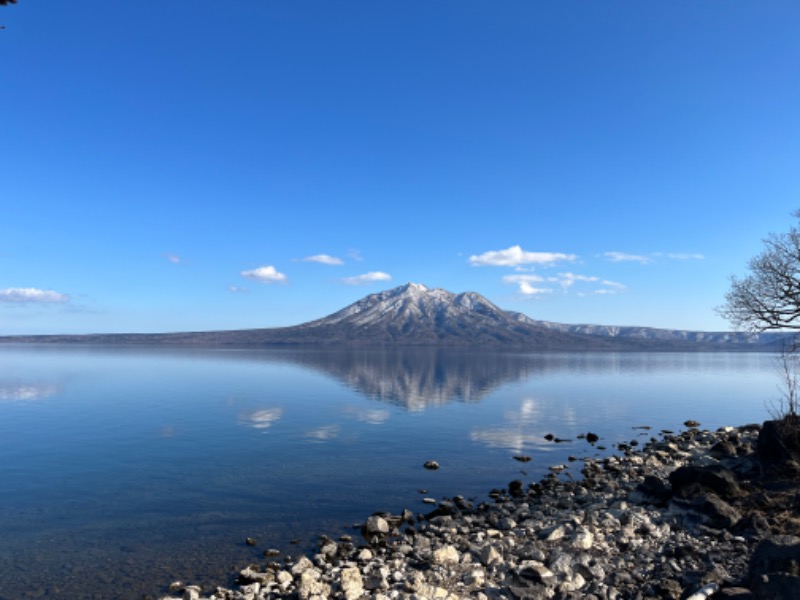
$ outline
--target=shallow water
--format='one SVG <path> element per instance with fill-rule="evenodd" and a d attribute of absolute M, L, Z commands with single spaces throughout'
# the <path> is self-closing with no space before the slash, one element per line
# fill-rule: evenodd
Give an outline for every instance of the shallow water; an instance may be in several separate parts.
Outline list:
<path fill-rule="evenodd" d="M 462 495 L 485 499 L 487 492 L 516 478 L 540 479 L 552 464 L 600 452 L 575 436 L 588 431 L 598 433 L 604 446 L 636 438 L 645 441 L 661 429 L 679 429 L 689 417 L 709 428 L 766 419 L 765 403 L 778 398 L 775 357 L 763 354 L 590 354 L 510 354 L 449 351 L 262 351 L 0 346 L 0 598 L 138 598 L 161 594 L 173 580 L 225 585 L 236 568 L 258 560 L 266 547 L 296 554 L 312 547 L 318 533 L 341 534 L 376 510 L 425 512 L 418 489 L 434 497 Z M 543 439 L 547 432 L 572 441 L 556 444 Z M 431 458 L 443 465 L 437 472 L 421 468 Z M 510 457 L 526 453 L 534 459 L 523 465 Z M 243 543 L 248 535 L 259 541 L 253 549 Z"/>

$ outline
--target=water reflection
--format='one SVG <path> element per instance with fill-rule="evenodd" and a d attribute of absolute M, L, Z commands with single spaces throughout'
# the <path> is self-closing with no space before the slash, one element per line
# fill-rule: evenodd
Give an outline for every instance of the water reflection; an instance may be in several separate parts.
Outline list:
<path fill-rule="evenodd" d="M 44 382 L 40 382 L 0 381 L 0 401 L 7 402 L 21 402 L 36 401 L 55 396 L 63 392 L 63 386 L 54 383 Z"/>
<path fill-rule="evenodd" d="M 245 413 L 239 414 L 239 420 L 244 424 L 256 429 L 268 429 L 283 416 L 283 409 L 279 407 L 275 408 L 266 408 Z"/>

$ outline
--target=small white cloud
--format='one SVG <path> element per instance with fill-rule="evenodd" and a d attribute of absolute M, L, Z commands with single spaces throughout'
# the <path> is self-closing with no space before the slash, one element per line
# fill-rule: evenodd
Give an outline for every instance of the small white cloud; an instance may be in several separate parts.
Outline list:
<path fill-rule="evenodd" d="M 174 264 L 178 264 L 182 262 L 182 260 L 180 256 L 173 254 L 165 254 L 165 259 Z"/>
<path fill-rule="evenodd" d="M 278 272 L 274 266 L 262 266 L 252 270 L 241 271 L 241 275 L 246 278 L 268 284 L 275 283 L 286 283 L 287 277 L 285 274 Z"/>
<path fill-rule="evenodd" d="M 539 283 L 546 281 L 544 278 L 537 275 L 529 274 L 525 275 L 507 275 L 502 278 L 504 283 L 513 284 L 517 284 L 519 287 L 519 292 L 527 296 L 532 296 L 544 294 L 553 292 L 548 288 L 536 287 L 530 284 Z"/>
<path fill-rule="evenodd" d="M 665 255 L 670 259 L 681 260 L 704 260 L 705 256 L 701 254 L 697 253 L 669 253 Z"/>
<path fill-rule="evenodd" d="M 519 291 L 523 294 L 529 296 L 541 295 L 543 294 L 552 293 L 552 289 L 546 288 L 538 288 L 533 286 L 527 282 L 521 282 L 519 285 Z"/>
<path fill-rule="evenodd" d="M 379 272 L 372 272 L 352 277 L 341 279 L 342 282 L 349 285 L 361 285 L 379 281 L 386 281 L 391 280 L 391 276 L 386 273 L 377 271 Z"/>
<path fill-rule="evenodd" d="M 470 256 L 469 263 L 474 266 L 503 266 L 516 267 L 521 265 L 530 264 L 546 266 L 559 262 L 572 262 L 577 259 L 577 255 L 549 252 L 532 252 L 524 251 L 519 245 L 503 250 L 493 251 L 489 251 L 479 255 Z"/>
<path fill-rule="evenodd" d="M 345 263 L 342 259 L 325 254 L 319 254 L 317 255 L 310 256 L 300 259 L 300 260 L 304 262 L 314 262 L 327 265 L 342 265 Z"/>
<path fill-rule="evenodd" d="M 248 288 L 240 286 L 230 285 L 229 285 L 227 289 L 232 293 L 247 293 L 250 291 Z"/>
<path fill-rule="evenodd" d="M 559 283 L 563 288 L 571 287 L 577 282 L 596 282 L 600 281 L 600 277 L 581 275 L 567 272 L 565 273 L 559 273 L 557 277 L 551 278 L 548 280 Z"/>
<path fill-rule="evenodd" d="M 608 280 L 604 280 L 600 283 L 605 286 L 618 290 L 622 290 L 627 289 L 625 285 L 621 283 Z"/>
<path fill-rule="evenodd" d="M 63 303 L 69 301 L 69 296 L 50 290 L 46 290 L 34 288 L 8 288 L 0 290 L 0 302 L 24 304 L 31 303 Z"/>
<path fill-rule="evenodd" d="M 647 264 L 653 261 L 650 257 L 642 255 L 637 255 L 613 251 L 612 251 L 610 252 L 605 252 L 604 256 L 612 262 L 638 262 L 642 264 Z"/>
<path fill-rule="evenodd" d="M 356 249 L 350 249 L 347 253 L 348 258 L 360 262 L 364 260 L 360 250 Z"/>

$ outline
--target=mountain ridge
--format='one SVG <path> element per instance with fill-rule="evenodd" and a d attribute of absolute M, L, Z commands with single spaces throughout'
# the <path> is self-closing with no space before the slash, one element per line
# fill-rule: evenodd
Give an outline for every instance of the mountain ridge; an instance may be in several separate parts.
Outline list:
<path fill-rule="evenodd" d="M 767 349 L 779 340 L 781 334 L 748 334 L 736 332 L 700 332 L 651 328 L 595 325 L 570 325 L 537 320 L 518 312 L 503 310 L 476 292 L 455 293 L 417 283 L 409 283 L 391 289 L 371 294 L 325 317 L 290 327 L 237 330 L 139 334 L 38 335 L 0 337 L 0 342 L 35 343 L 134 344 L 220 346 L 328 346 L 337 345 L 360 346 L 427 346 L 497 348 L 536 350 L 664 350 Z"/>

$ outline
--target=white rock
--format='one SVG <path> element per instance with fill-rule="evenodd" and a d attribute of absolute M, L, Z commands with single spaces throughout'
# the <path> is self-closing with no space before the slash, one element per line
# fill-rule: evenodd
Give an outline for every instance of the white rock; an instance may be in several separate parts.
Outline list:
<path fill-rule="evenodd" d="M 456 564 L 460 561 L 460 556 L 457 549 L 451 545 L 447 545 L 437 549 L 433 553 L 433 562 L 440 565 L 447 564 Z"/>
<path fill-rule="evenodd" d="M 358 598 L 364 593 L 363 580 L 360 572 L 357 567 L 350 567 L 342 570 L 341 575 L 341 584 L 342 590 L 345 596 L 346 600 L 354 600 Z"/>

